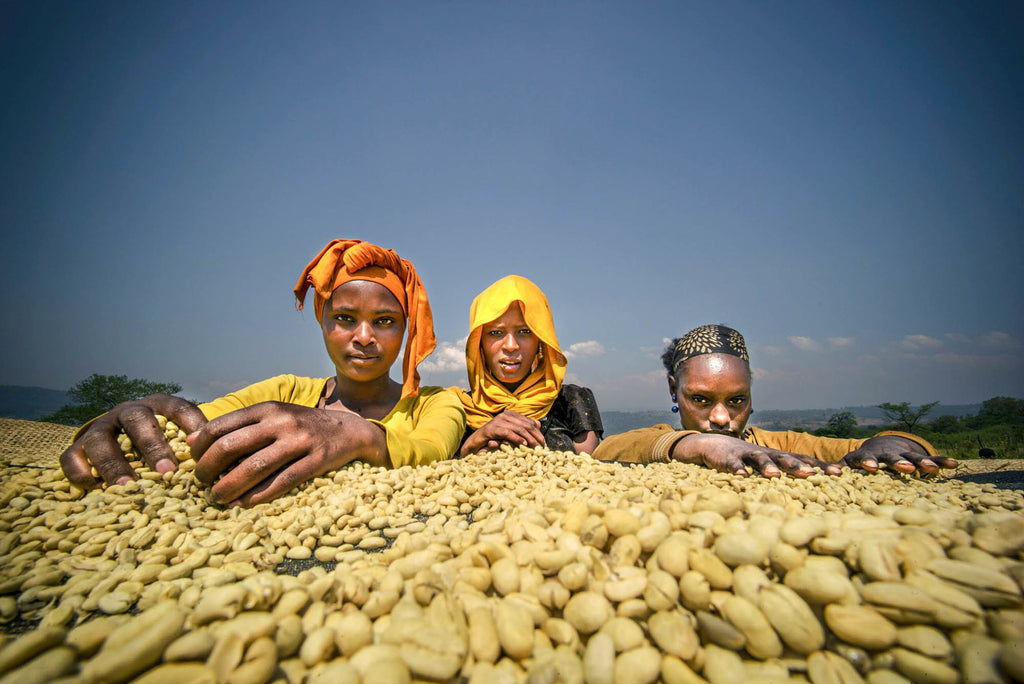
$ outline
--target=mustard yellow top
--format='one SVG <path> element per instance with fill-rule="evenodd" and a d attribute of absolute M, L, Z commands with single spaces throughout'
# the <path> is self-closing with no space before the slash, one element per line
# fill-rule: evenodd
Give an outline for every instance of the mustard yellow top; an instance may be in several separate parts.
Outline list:
<path fill-rule="evenodd" d="M 419 387 L 419 395 L 402 398 L 382 420 L 369 420 L 385 430 L 389 456 L 393 467 L 422 465 L 449 459 L 458 451 L 465 428 L 465 415 L 459 398 L 455 392 L 439 387 Z M 317 406 L 329 378 L 312 378 L 289 375 L 279 375 L 241 389 L 211 402 L 198 405 L 200 409 L 209 420 L 230 412 L 265 401 L 278 401 L 310 407 Z"/>
<path fill-rule="evenodd" d="M 670 460 L 673 447 L 682 438 L 697 431 L 678 430 L 667 424 L 661 424 L 646 428 L 642 428 L 607 437 L 595 450 L 593 455 L 595 459 L 642 463 Z M 868 439 L 850 439 L 823 437 L 792 431 L 768 431 L 755 427 L 748 427 L 743 433 L 743 440 L 756 445 L 788 452 L 811 456 L 827 463 L 835 463 L 865 443 Z M 924 439 L 913 434 L 895 431 L 883 431 L 874 436 L 898 436 L 919 443 L 931 457 L 938 455 L 933 446 Z"/>
<path fill-rule="evenodd" d="M 510 409 L 530 418 L 539 420 L 547 414 L 559 393 L 566 370 L 567 361 L 559 346 L 548 301 L 543 292 L 531 281 L 521 276 L 509 275 L 492 284 L 474 299 L 470 313 L 470 333 L 465 346 L 470 393 L 459 392 L 467 415 L 467 422 L 472 429 L 479 429 L 499 413 Z M 516 300 L 521 303 L 526 324 L 541 342 L 543 358 L 513 393 L 508 391 L 490 372 L 481 352 L 482 326 L 502 316 Z"/>

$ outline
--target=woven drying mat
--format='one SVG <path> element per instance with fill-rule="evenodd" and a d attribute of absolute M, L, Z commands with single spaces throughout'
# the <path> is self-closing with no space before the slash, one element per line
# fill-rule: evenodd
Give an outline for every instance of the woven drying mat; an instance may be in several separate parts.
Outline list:
<path fill-rule="evenodd" d="M 6 418 L 0 418 L 0 465 L 29 465 L 55 467 L 59 465 L 59 456 L 67 448 L 77 428 L 64 425 Z"/>

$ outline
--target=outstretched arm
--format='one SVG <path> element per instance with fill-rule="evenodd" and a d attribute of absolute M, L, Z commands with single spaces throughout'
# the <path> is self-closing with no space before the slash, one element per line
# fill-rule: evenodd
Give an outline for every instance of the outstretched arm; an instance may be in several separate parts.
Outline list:
<path fill-rule="evenodd" d="M 136 450 L 150 468 L 160 473 L 174 471 L 177 461 L 156 419 L 157 413 L 176 423 L 187 433 L 192 433 L 206 424 L 207 419 L 197 406 L 181 398 L 164 394 L 154 394 L 135 401 L 121 403 L 83 428 L 72 444 L 60 457 L 60 463 L 65 475 L 77 488 L 90 489 L 100 484 L 100 480 L 93 476 L 91 468 L 95 468 L 103 482 L 110 484 L 125 482 L 136 477 L 134 470 L 121 451 L 116 439 L 122 430 L 127 434 Z"/>

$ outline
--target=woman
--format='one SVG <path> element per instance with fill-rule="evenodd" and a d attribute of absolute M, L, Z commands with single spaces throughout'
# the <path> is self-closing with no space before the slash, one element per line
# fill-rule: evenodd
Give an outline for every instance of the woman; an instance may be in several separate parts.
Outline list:
<path fill-rule="evenodd" d="M 459 392 L 467 415 L 468 428 L 459 453 L 464 456 L 478 451 L 496 449 L 503 443 L 514 445 L 545 446 L 553 450 L 592 453 L 599 443 L 603 429 L 593 393 L 587 388 L 562 383 L 566 368 L 566 359 L 559 346 L 548 301 L 542 291 L 526 278 L 511 274 L 494 283 L 477 296 L 471 307 L 466 353 L 470 390 Z"/>
<path fill-rule="evenodd" d="M 721 325 L 704 325 L 671 342 L 662 357 L 674 410 L 679 413 L 682 432 L 662 424 L 609 437 L 593 454 L 598 459 L 645 463 L 672 459 L 701 464 L 720 470 L 746 476 L 747 464 L 765 476 L 776 477 L 783 471 L 798 477 L 808 477 L 818 467 L 828 474 L 839 474 L 843 465 L 859 467 L 872 472 L 883 466 L 902 472 L 934 472 L 941 468 L 955 468 L 956 460 L 940 457 L 928 442 L 912 434 L 892 431 L 883 432 L 869 439 L 835 439 L 794 432 L 773 432 L 745 426 L 752 410 L 750 365 L 745 342 L 739 331 Z"/>
<path fill-rule="evenodd" d="M 453 457 L 465 429 L 465 415 L 456 392 L 437 387 L 420 387 L 417 366 L 435 347 L 431 310 L 424 288 L 412 264 L 388 249 L 357 240 L 333 240 L 306 266 L 294 290 L 299 310 L 312 287 L 316 317 L 337 374 L 327 379 L 279 375 L 198 407 L 178 397 L 156 395 L 121 404 L 82 428 L 61 458 L 62 469 L 75 486 L 87 489 L 100 484 L 89 468 L 93 465 L 106 483 L 122 483 L 136 476 L 115 442 L 122 428 L 150 467 L 159 472 L 173 471 L 176 462 L 154 416 L 159 413 L 173 420 L 188 432 L 197 479 L 211 486 L 212 501 L 248 506 L 275 498 L 307 480 L 358 459 L 377 466 L 417 465 Z M 392 380 L 388 375 L 402 348 L 404 335 L 403 383 Z"/>

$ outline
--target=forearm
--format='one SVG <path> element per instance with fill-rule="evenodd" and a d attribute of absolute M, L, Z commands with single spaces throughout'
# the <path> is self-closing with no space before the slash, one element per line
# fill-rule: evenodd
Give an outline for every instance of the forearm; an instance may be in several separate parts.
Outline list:
<path fill-rule="evenodd" d="M 648 428 L 638 429 L 605 438 L 595 449 L 592 455 L 600 460 L 634 463 L 645 463 L 670 460 L 670 447 L 687 433 L 679 432 L 667 425 L 659 425 Z"/>
<path fill-rule="evenodd" d="M 714 458 L 719 455 L 717 451 L 721 445 L 721 435 L 708 435 L 692 432 L 687 432 L 682 434 L 681 438 L 670 446 L 670 456 L 672 460 L 704 466 L 706 457 Z"/>
<path fill-rule="evenodd" d="M 584 453 L 592 455 L 600 443 L 600 439 L 595 431 L 587 431 L 578 434 L 573 438 L 575 452 L 578 454 Z"/>

